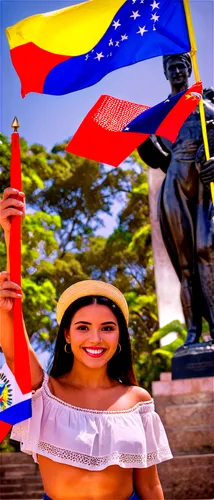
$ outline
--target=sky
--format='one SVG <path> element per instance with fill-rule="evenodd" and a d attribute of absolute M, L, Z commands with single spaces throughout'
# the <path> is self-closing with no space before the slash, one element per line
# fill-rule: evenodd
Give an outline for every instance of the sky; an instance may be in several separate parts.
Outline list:
<path fill-rule="evenodd" d="M 169 92 L 169 85 L 164 76 L 161 58 L 154 58 L 116 71 L 106 76 L 103 80 L 92 87 L 64 96 L 52 96 L 30 93 L 23 100 L 20 93 L 20 82 L 12 65 L 5 30 L 6 28 L 31 15 L 56 10 L 79 2 L 76 1 L 39 0 L 0 0 L 0 20 L 1 28 L 0 51 L 1 59 L 0 66 L 0 131 L 8 137 L 11 133 L 11 124 L 15 114 L 18 118 L 21 126 L 19 130 L 21 135 L 26 139 L 29 144 L 41 143 L 49 150 L 56 144 L 68 139 L 74 133 L 89 110 L 101 95 L 106 93 L 120 98 L 151 106 L 166 98 Z M 204 87 L 214 86 L 214 0 L 190 0 L 190 4 L 198 52 L 198 64 L 200 74 Z M 116 216 L 121 207 L 115 203 L 112 217 L 105 215 L 105 228 L 99 233 L 108 236 L 115 224 Z M 190 84 L 194 82 L 193 75 L 190 80 Z"/>

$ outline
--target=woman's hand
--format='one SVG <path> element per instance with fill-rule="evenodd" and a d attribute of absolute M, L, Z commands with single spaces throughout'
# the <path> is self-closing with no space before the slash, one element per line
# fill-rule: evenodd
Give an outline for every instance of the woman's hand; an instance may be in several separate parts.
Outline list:
<path fill-rule="evenodd" d="M 13 216 L 19 216 L 23 217 L 25 214 L 25 197 L 24 193 L 10 187 L 5 189 L 3 193 L 3 197 L 0 201 L 0 223 L 5 233 L 10 233 L 11 224 L 11 220 Z"/>
<path fill-rule="evenodd" d="M 14 299 L 22 297 L 21 292 L 21 287 L 15 283 L 10 281 L 10 274 L 5 271 L 4 271 L 0 273 L 0 311 L 3 310 L 7 312 L 9 312 L 13 309 Z"/>

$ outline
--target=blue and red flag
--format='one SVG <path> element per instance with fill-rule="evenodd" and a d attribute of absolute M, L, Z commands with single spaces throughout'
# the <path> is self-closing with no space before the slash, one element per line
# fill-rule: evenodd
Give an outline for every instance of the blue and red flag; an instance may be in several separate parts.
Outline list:
<path fill-rule="evenodd" d="M 0 371 L 0 443 L 9 431 L 11 426 L 23 420 L 30 418 L 32 414 L 31 405 L 32 392 L 31 389 L 31 377 L 28 347 L 25 335 L 22 313 L 22 305 L 20 299 L 14 299 L 13 313 L 14 317 L 14 374 L 5 363 Z M 20 217 L 12 217 L 11 228 L 9 254 L 9 264 L 10 280 L 21 286 L 21 222 Z M 21 167 L 20 152 L 19 135 L 17 131 L 12 134 L 10 177 L 10 185 L 20 192 L 22 188 L 21 175 Z"/>
<path fill-rule="evenodd" d="M 91 0 L 52 12 L 35 15 L 20 21 L 6 30 L 12 62 L 21 82 L 21 92 L 23 97 L 30 92 L 34 92 L 55 95 L 61 95 L 80 90 L 95 84 L 112 71 L 147 59 L 166 54 L 177 54 L 187 52 L 191 49 L 184 8 L 183 0 Z"/>
<path fill-rule="evenodd" d="M 195 108 L 199 102 L 202 92 L 202 82 L 197 82 L 187 89 L 167 98 L 166 100 L 151 108 L 145 113 L 141 113 L 129 123 L 126 126 L 122 131 L 132 133 L 155 134 L 166 138 L 172 142 L 175 142 L 181 127 L 189 115 Z"/>
<path fill-rule="evenodd" d="M 101 96 L 97 102 L 89 112 L 66 148 L 68 152 L 103 163 L 109 164 L 116 167 L 121 163 L 142 143 L 152 134 L 162 136 L 174 142 L 182 125 L 186 119 L 195 108 L 199 102 L 202 92 L 202 82 L 197 82 L 188 89 L 168 98 L 156 106 L 149 108 L 146 106 L 122 100 L 106 95 Z"/>

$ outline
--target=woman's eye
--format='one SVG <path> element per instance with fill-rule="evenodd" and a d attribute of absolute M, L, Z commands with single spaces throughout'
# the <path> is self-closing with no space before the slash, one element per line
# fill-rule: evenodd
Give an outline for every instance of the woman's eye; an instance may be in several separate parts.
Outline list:
<path fill-rule="evenodd" d="M 114 327 L 112 326 L 107 326 L 103 327 L 103 330 L 106 331 L 113 331 L 114 329 Z"/>
<path fill-rule="evenodd" d="M 82 325 L 77 328 L 79 330 L 86 330 L 89 328 L 85 325 Z"/>

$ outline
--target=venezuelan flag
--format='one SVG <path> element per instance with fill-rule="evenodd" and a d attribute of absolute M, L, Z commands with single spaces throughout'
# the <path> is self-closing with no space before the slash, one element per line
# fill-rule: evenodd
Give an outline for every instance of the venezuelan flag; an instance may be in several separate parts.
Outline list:
<path fill-rule="evenodd" d="M 146 59 L 166 54 L 173 54 L 186 52 L 190 50 L 190 44 L 184 9 L 183 0 L 163 0 L 159 2 L 151 0 L 90 0 L 85 2 L 48 13 L 34 15 L 19 22 L 6 30 L 9 43 L 12 62 L 21 82 L 21 92 L 23 97 L 30 92 L 34 92 L 55 95 L 62 95 L 94 85 L 109 73 L 119 68 L 133 64 Z"/>

